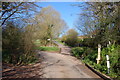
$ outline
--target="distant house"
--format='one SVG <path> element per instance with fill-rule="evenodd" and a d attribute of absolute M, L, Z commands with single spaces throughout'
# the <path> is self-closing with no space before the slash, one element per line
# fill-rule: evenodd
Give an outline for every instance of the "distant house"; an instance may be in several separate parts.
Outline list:
<path fill-rule="evenodd" d="M 94 38 L 94 37 L 98 32 L 98 30 L 95 30 L 91 32 L 90 31 L 89 35 L 86 35 L 78 36 L 78 39 L 82 39 L 89 38 Z"/>

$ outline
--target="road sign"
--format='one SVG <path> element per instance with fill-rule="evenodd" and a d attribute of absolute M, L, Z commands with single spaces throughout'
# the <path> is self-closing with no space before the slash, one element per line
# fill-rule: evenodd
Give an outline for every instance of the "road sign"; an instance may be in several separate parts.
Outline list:
<path fill-rule="evenodd" d="M 50 41 L 50 39 L 46 39 L 49 41 Z"/>

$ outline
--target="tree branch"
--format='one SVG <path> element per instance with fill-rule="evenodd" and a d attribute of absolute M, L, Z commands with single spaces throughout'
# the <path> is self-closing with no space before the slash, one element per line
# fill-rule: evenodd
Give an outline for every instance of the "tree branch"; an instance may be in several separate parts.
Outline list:
<path fill-rule="evenodd" d="M 6 18 L 4 19 L 1 25 L 2 26 L 8 18 L 12 16 L 14 13 L 18 11 L 17 9 L 16 11 L 15 11 Z"/>
<path fill-rule="evenodd" d="M 2 18 L 4 14 L 9 11 L 13 11 L 12 10 L 17 8 L 25 2 L 21 2 L 19 5 L 13 8 L 7 9 L 5 9 L 5 12 L 4 10 L 1 16 Z"/>

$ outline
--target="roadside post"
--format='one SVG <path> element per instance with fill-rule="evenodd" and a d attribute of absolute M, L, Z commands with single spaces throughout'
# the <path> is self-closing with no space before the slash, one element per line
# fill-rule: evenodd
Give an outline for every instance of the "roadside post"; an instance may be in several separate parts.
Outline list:
<path fill-rule="evenodd" d="M 106 55 L 107 62 L 108 74 L 110 73 L 110 64 L 109 57 L 110 56 Z"/>
<path fill-rule="evenodd" d="M 61 49 L 60 47 L 59 53 L 61 53 Z"/>
<path fill-rule="evenodd" d="M 101 59 L 100 55 L 101 51 L 101 46 L 102 45 L 98 44 L 98 56 L 96 60 L 97 60 L 97 64 L 99 64 Z"/>

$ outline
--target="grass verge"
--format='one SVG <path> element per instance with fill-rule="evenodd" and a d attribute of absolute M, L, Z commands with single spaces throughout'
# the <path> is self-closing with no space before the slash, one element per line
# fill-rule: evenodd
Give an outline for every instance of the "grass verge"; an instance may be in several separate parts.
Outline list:
<path fill-rule="evenodd" d="M 36 49 L 43 51 L 59 51 L 59 48 L 57 47 L 45 47 L 41 46 L 43 47 L 37 47 Z"/>

